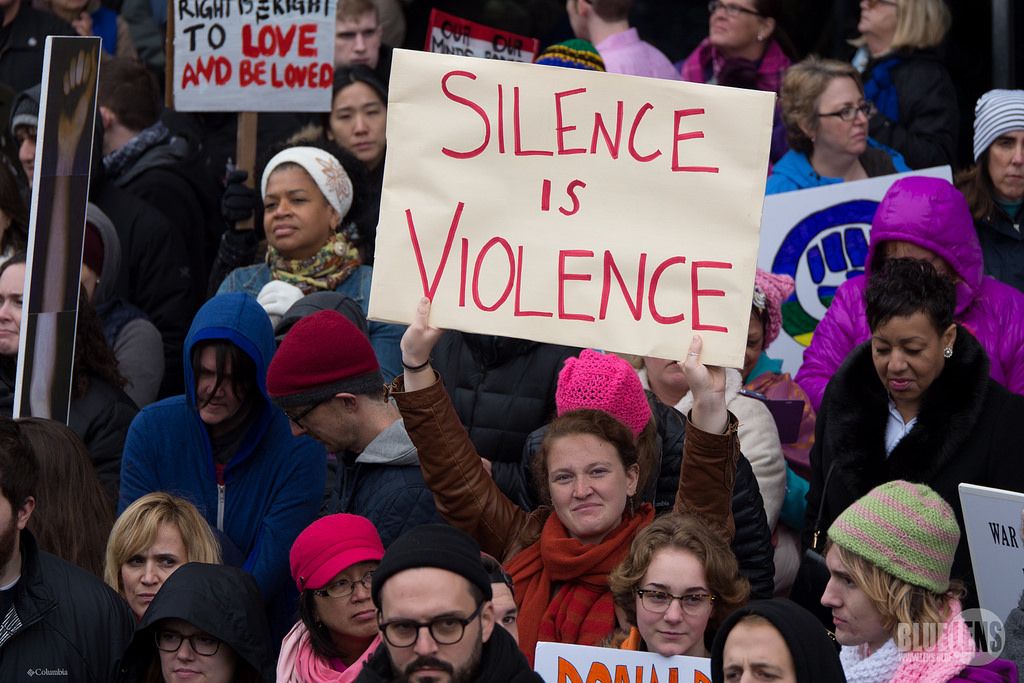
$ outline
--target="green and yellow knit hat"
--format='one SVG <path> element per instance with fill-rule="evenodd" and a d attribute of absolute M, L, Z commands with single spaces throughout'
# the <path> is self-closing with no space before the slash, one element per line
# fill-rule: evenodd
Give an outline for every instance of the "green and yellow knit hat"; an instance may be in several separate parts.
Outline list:
<path fill-rule="evenodd" d="M 572 39 L 548 47 L 536 56 L 535 63 L 545 65 L 558 66 L 603 72 L 606 70 L 602 59 L 593 44 L 588 41 L 579 39 Z"/>
<path fill-rule="evenodd" d="M 948 588 L 952 563 L 961 532 L 953 511 L 947 502 L 928 486 L 897 480 L 876 487 L 841 513 L 828 530 L 828 536 L 833 543 L 859 556 L 888 573 L 908 583 L 925 588 L 935 593 L 944 593 Z"/>

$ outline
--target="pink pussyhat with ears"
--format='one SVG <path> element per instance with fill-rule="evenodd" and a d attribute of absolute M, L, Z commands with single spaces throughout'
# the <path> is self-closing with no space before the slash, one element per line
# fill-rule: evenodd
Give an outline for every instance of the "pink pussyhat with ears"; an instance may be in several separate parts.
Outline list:
<path fill-rule="evenodd" d="M 782 323 L 781 305 L 795 290 L 795 281 L 789 276 L 772 273 L 756 268 L 755 283 L 753 298 L 753 306 L 759 310 L 766 313 L 764 345 L 764 350 L 778 337 Z"/>

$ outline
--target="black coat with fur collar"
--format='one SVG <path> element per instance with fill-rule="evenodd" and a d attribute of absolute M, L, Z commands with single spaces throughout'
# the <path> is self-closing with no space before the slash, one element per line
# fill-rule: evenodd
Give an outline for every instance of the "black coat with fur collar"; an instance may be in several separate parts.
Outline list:
<path fill-rule="evenodd" d="M 927 391 L 915 425 L 886 458 L 885 434 L 888 417 L 888 395 L 874 368 L 869 340 L 853 350 L 828 384 L 816 422 L 815 443 L 810 454 L 811 474 L 803 547 L 810 547 L 823 489 L 823 481 L 832 463 L 835 467 L 825 492 L 821 528 L 826 531 L 834 519 L 847 507 L 876 486 L 899 478 L 929 485 L 951 505 L 963 530 L 963 518 L 957 486 L 963 482 L 1024 492 L 1024 396 L 1014 395 L 989 377 L 989 359 L 975 337 L 959 324 L 951 358 Z M 951 575 L 967 582 L 969 592 L 964 607 L 978 605 L 966 538 L 960 537 Z M 817 549 L 824 546 L 824 533 Z"/>

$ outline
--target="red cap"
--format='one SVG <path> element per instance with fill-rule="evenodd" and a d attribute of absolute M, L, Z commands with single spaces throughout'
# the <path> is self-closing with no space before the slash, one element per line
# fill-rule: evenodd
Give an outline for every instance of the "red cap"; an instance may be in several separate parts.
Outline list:
<path fill-rule="evenodd" d="M 323 588 L 338 574 L 354 564 L 370 560 L 380 561 L 385 553 L 378 533 L 373 524 L 364 517 L 348 514 L 335 514 L 321 518 L 302 531 L 295 541 L 290 552 L 291 573 L 299 591 Z"/>

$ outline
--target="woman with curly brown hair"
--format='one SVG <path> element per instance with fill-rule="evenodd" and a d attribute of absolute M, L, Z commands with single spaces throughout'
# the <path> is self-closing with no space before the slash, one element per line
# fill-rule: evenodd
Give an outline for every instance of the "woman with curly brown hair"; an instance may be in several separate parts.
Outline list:
<path fill-rule="evenodd" d="M 620 644 L 621 649 L 651 651 L 665 656 L 678 655 L 708 657 L 711 643 L 719 626 L 736 609 L 746 603 L 750 590 L 747 580 L 739 575 L 738 563 L 727 542 L 697 516 L 670 514 L 657 519 L 637 534 L 626 557 L 609 575 L 608 580 L 616 605 L 625 615 L 630 628 L 627 636 L 620 632 L 612 637 L 611 644 Z"/>

